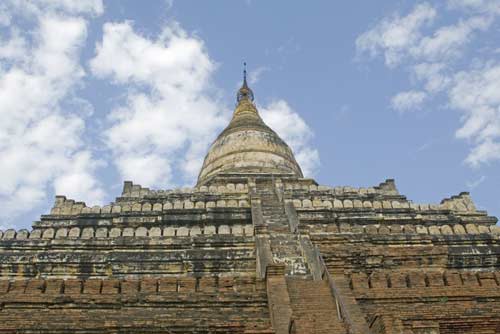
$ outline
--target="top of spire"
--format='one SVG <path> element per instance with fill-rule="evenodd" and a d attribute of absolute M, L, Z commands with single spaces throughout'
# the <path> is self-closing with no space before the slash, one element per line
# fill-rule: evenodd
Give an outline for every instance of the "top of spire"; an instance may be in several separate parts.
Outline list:
<path fill-rule="evenodd" d="M 246 66 L 246 62 L 243 63 L 244 67 L 243 75 L 244 77 L 244 84 L 242 85 L 246 85 L 247 84 L 246 79 L 247 75 Z"/>
<path fill-rule="evenodd" d="M 246 61 L 242 64 L 244 65 L 243 76 L 243 83 L 237 94 L 237 102 L 239 103 L 243 100 L 249 100 L 253 102 L 254 98 L 254 95 L 252 90 L 248 87 L 247 80 Z"/>

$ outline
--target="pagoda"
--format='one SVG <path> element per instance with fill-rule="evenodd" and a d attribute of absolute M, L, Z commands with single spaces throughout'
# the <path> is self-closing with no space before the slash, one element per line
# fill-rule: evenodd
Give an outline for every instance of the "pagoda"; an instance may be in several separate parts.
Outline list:
<path fill-rule="evenodd" d="M 231 122 L 209 148 L 195 187 L 156 191 L 125 180 L 121 195 L 108 205 L 92 207 L 64 196 L 56 196 L 53 208 L 28 230 L 0 230 L 0 333 L 73 333 L 88 334 L 149 333 L 344 334 L 445 334 L 458 333 L 487 334 L 500 333 L 500 229 L 495 218 L 476 208 L 469 194 L 464 192 L 435 204 L 415 203 L 400 194 L 393 179 L 368 187 L 326 186 L 304 176 L 290 148 L 260 117 L 245 75 Z"/>

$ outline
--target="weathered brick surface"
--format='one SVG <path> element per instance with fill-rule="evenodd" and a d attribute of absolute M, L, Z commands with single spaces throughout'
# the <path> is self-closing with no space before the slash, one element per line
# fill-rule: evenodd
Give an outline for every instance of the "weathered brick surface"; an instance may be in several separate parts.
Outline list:
<path fill-rule="evenodd" d="M 266 277 L 267 289 L 267 293 L 272 324 L 277 334 L 284 334 L 289 333 L 290 322 L 292 319 L 292 313 L 291 302 L 286 280 L 283 269 L 279 265 L 279 273 L 274 272 L 274 269 L 268 270 Z"/>
<path fill-rule="evenodd" d="M 0 230 L 0 333 L 78 333 L 82 334 L 161 333 L 331 334 L 449 334 L 454 333 L 485 334 L 500 333 L 500 227 L 496 225 L 497 219 L 477 209 L 468 193 L 461 193 L 434 204 L 416 204 L 400 194 L 394 181 L 389 179 L 375 186 L 365 188 L 320 186 L 312 179 L 303 178 L 291 150 L 261 119 L 254 104 L 252 91 L 244 84 L 238 95 L 238 105 L 231 123 L 211 148 L 196 187 L 170 190 L 154 190 L 126 181 L 120 197 L 108 205 L 89 207 L 84 203 L 57 195 L 52 211 L 33 224 L 33 230 Z"/>
<path fill-rule="evenodd" d="M 16 238 L 15 230 L 0 242 L 0 333 L 223 333 L 274 333 L 271 324 L 265 282 L 254 277 L 256 264 L 253 228 L 249 228 L 246 213 L 249 209 L 198 209 L 178 210 L 172 214 L 150 220 L 150 213 L 113 210 L 106 213 L 65 216 L 52 215 L 35 224 L 41 233 L 30 232 L 33 237 Z M 50 237 L 46 230 L 68 230 Z M 109 219 L 112 225 L 96 227 Z M 151 225 L 148 229 L 140 230 L 149 220 Z M 241 186 L 239 191 L 234 190 L 234 196 L 241 197 Z"/>
<path fill-rule="evenodd" d="M 234 181 L 233 186 L 208 187 L 188 192 L 131 194 L 117 200 L 121 208 L 89 210 L 68 200 L 59 199 L 59 210 L 37 222 L 31 232 L 11 231 L 2 234 L 0 241 L 0 333 L 162 333 L 167 330 L 171 333 L 361 333 L 370 331 L 375 334 L 404 333 L 498 333 L 500 324 L 500 234 L 491 224 L 495 220 L 472 207 L 467 196 L 449 200 L 441 206 L 407 205 L 390 182 L 372 190 L 321 188 L 303 179 L 249 179 Z M 239 201 L 247 201 L 247 206 L 233 206 Z M 468 211 L 454 211 L 455 206 L 463 209 L 462 203 Z M 215 179 L 215 183 L 228 183 L 226 179 Z M 331 285 L 325 275 L 326 271 L 335 284 Z"/>
<path fill-rule="evenodd" d="M 226 279 L 222 285 L 214 278 L 187 278 L 166 278 L 130 281 L 108 279 L 70 280 L 18 280 L 11 282 L 9 290 L 0 294 L 0 332 L 31 333 L 34 329 L 38 333 L 76 332 L 83 333 L 113 333 L 117 330 L 133 333 L 156 332 L 160 333 L 164 330 L 175 333 L 271 333 L 265 285 L 250 277 Z M 230 280 L 232 289 L 226 289 Z M 39 289 L 46 286 L 52 289 Z"/>
<path fill-rule="evenodd" d="M 348 333 L 341 318 L 327 282 L 322 280 L 318 281 L 288 278 L 287 285 L 290 297 L 292 309 L 293 333 L 312 333 L 323 334 L 336 333 L 341 334 Z"/>

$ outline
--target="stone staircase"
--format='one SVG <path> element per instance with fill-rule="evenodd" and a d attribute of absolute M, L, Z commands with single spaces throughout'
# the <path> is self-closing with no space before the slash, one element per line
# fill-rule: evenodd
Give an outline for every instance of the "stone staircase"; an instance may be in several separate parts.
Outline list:
<path fill-rule="evenodd" d="M 306 239 L 298 233 L 297 229 L 291 228 L 284 202 L 278 197 L 280 186 L 275 186 L 274 181 L 269 179 L 262 179 L 255 182 L 254 193 L 259 200 L 256 211 L 262 214 L 262 222 L 265 227 L 258 236 L 267 241 L 270 249 L 270 259 L 266 274 L 268 295 L 272 316 L 273 325 L 277 334 L 348 334 L 343 321 L 339 319 L 336 302 L 332 294 L 328 280 L 323 280 L 321 275 L 317 275 L 315 267 L 313 245 L 308 245 Z"/>
<path fill-rule="evenodd" d="M 298 235 L 291 232 L 287 216 L 285 210 L 284 203 L 278 197 L 275 191 L 273 182 L 270 180 L 264 180 L 257 183 L 256 191 L 260 199 L 263 219 L 266 226 L 269 237 L 272 256 L 275 263 L 280 264 L 286 264 L 286 271 L 287 275 L 302 275 L 310 277 L 310 271 L 304 256 Z"/>
<path fill-rule="evenodd" d="M 346 334 L 347 332 L 343 322 L 338 317 L 336 304 L 327 282 L 322 280 L 316 281 L 288 277 L 287 284 L 292 311 L 292 324 L 290 334 Z"/>
<path fill-rule="evenodd" d="M 258 184 L 257 189 L 257 193 L 261 200 L 262 209 L 263 217 L 269 231 L 273 232 L 284 233 L 289 233 L 289 227 L 283 203 L 279 200 L 274 190 L 273 182 L 263 182 Z"/>

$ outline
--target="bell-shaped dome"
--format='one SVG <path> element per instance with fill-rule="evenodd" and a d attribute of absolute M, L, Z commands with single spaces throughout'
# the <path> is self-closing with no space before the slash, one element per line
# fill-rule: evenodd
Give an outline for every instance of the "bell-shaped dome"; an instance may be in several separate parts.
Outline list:
<path fill-rule="evenodd" d="M 302 172 L 289 146 L 270 128 L 263 122 L 253 102 L 253 93 L 247 84 L 245 74 L 243 85 L 238 92 L 237 97 L 238 104 L 235 110 L 231 121 L 224 131 L 222 132 L 211 146 L 202 166 L 198 179 L 198 185 L 205 184 L 215 176 L 223 173 L 238 174 L 252 174 L 256 173 L 277 174 L 288 174 L 302 178 Z"/>

